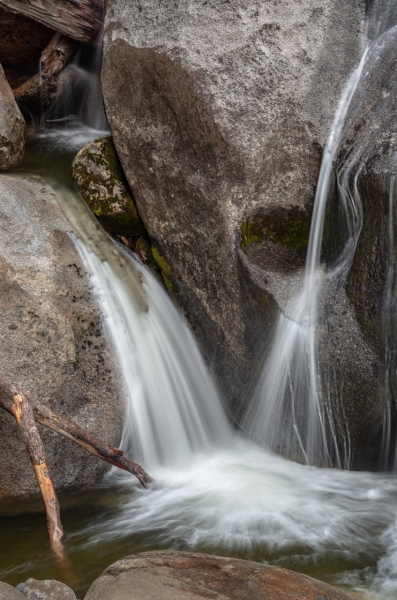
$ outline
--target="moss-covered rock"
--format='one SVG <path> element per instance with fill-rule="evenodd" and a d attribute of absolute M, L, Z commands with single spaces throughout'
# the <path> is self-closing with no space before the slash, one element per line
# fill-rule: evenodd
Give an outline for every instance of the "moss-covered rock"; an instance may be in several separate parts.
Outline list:
<path fill-rule="evenodd" d="M 171 268 L 169 264 L 165 259 L 160 253 L 156 246 L 152 245 L 151 249 L 152 255 L 154 259 L 161 272 L 162 278 L 167 289 L 172 296 L 175 291 L 171 276 Z"/>
<path fill-rule="evenodd" d="M 264 241 L 268 241 L 296 250 L 306 250 L 308 245 L 310 230 L 311 215 L 312 211 L 300 210 L 295 207 L 288 209 L 273 210 L 266 213 L 261 213 L 247 219 L 241 226 L 241 233 L 242 235 L 240 244 L 242 249 L 253 243 L 258 243 Z"/>
<path fill-rule="evenodd" d="M 129 190 L 111 138 L 107 137 L 98 139 L 90 142 L 80 150 L 73 162 L 72 173 L 74 184 L 81 195 L 92 211 L 110 233 L 129 237 L 138 236 L 147 233 L 139 215 L 133 198 Z"/>

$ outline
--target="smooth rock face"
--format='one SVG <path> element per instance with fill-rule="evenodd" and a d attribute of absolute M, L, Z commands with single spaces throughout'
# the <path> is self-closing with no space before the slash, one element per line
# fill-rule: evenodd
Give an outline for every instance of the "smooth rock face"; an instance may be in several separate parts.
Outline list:
<path fill-rule="evenodd" d="M 20 592 L 11 586 L 5 583 L 1 582 L 0 583 L 0 600 L 26 600 L 24 595 Z"/>
<path fill-rule="evenodd" d="M 236 559 L 184 552 L 161 551 L 143 553 L 121 559 L 106 569 L 102 575 L 93 583 L 84 600 L 151 600 L 155 598 L 166 600 L 196 600 L 214 598 L 225 600 L 350 600 L 350 596 L 331 586 L 301 574 L 277 567 Z"/>
<path fill-rule="evenodd" d="M 123 416 L 123 401 L 117 366 L 114 362 L 102 331 L 99 309 L 90 291 L 90 282 L 68 233 L 70 227 L 61 212 L 51 188 L 39 177 L 5 174 L 0 176 L 0 310 L 2 317 L 0 323 L 0 360 L 2 373 L 52 408 L 76 422 L 110 444 L 118 445 L 121 435 Z M 46 429 L 40 428 L 55 486 L 61 488 L 94 482 L 100 478 L 107 469 L 107 464 L 97 459 L 64 438 Z M 14 418 L 0 410 L 0 452 L 2 459 L 0 470 L 0 497 L 14 496 L 38 491 L 36 480 L 23 444 L 20 439 Z"/>
<path fill-rule="evenodd" d="M 24 583 L 20 584 L 15 588 L 22 593 L 27 600 L 76 600 L 76 597 L 72 589 L 70 589 L 67 585 L 55 580 L 37 580 L 30 578 Z"/>
<path fill-rule="evenodd" d="M 72 175 L 75 186 L 92 211 L 107 230 L 120 235 L 137 236 L 147 233 L 137 211 L 134 201 L 129 191 L 111 138 L 100 138 L 85 145 L 78 153 L 72 164 Z"/>
<path fill-rule="evenodd" d="M 278 312 L 288 301 L 292 281 L 303 265 L 308 229 L 323 146 L 345 81 L 358 59 L 361 3 L 329 0 L 324 2 L 287 0 L 283 3 L 234 0 L 222 3 L 214 0 L 188 0 L 177 2 L 107 0 L 102 78 L 105 107 L 116 148 L 142 218 L 168 274 L 175 292 L 224 390 L 232 415 L 236 415 L 267 344 Z M 276 219 L 277 228 L 268 227 Z"/>
<path fill-rule="evenodd" d="M 18 165 L 22 160 L 24 152 L 25 142 L 25 122 L 15 101 L 13 93 L 6 79 L 2 66 L 0 64 L 0 171 L 12 168 Z"/>

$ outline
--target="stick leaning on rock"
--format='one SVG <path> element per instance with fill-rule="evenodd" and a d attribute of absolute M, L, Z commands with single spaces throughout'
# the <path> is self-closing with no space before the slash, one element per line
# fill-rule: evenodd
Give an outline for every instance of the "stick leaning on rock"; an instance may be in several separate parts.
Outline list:
<path fill-rule="evenodd" d="M 143 487 L 148 488 L 153 479 L 147 474 L 141 466 L 124 456 L 122 451 L 105 443 L 88 432 L 72 421 L 62 416 L 40 403 L 29 393 L 23 390 L 4 377 L 0 375 L 0 408 L 4 409 L 16 419 L 19 429 L 38 481 L 46 512 L 48 532 L 51 542 L 55 545 L 59 544 L 63 534 L 63 528 L 61 522 L 59 504 L 47 464 L 45 450 L 35 421 L 57 432 L 80 446 L 92 454 L 111 464 L 129 472 L 137 477 Z"/>

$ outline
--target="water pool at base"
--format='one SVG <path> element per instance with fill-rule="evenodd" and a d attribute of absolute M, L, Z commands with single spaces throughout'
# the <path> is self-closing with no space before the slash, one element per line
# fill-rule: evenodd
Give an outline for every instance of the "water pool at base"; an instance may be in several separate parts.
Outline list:
<path fill-rule="evenodd" d="M 148 490 L 141 489 L 132 477 L 112 471 L 102 484 L 60 494 L 61 512 L 65 533 L 65 559 L 60 560 L 53 556 L 48 542 L 45 519 L 40 497 L 0 503 L 0 580 L 15 585 L 31 577 L 60 579 L 72 587 L 80 598 L 103 569 L 123 556 L 147 550 L 172 549 L 198 551 L 265 562 L 301 572 L 353 591 L 357 598 L 387 600 L 397 598 L 397 479 L 395 475 L 354 472 L 305 466 L 281 458 L 241 438 L 227 426 L 220 423 L 218 444 L 201 439 L 202 451 L 196 448 L 182 463 L 171 461 L 172 466 L 142 463 L 157 482 Z M 33 139 L 21 171 L 44 175 L 51 154 L 51 176 L 59 181 L 59 189 L 70 186 L 70 159 L 88 139 L 100 136 L 100 132 L 76 129 L 75 133 L 55 131 Z M 147 288 L 151 308 L 145 315 L 156 313 L 155 294 Z M 74 219 L 83 201 L 73 192 Z M 169 302 L 162 291 L 157 306 Z M 88 211 L 84 208 L 84 226 L 88 227 Z M 103 234 L 107 244 L 114 244 Z M 177 443 L 172 451 L 182 447 Z"/>
<path fill-rule="evenodd" d="M 73 587 L 79 598 L 103 569 L 119 558 L 136 552 L 172 548 L 243 558 L 285 567 L 361 593 L 360 598 L 389 599 L 397 597 L 397 477 L 306 467 L 280 458 L 236 437 L 233 448 L 199 456 L 184 469 L 159 468 L 152 472 L 157 481 L 150 490 L 141 489 L 131 477 L 113 473 L 100 485 L 61 495 L 61 511 L 65 532 L 65 562 L 54 559 L 48 544 L 45 520 L 40 499 L 0 505 L 0 579 L 14 585 L 30 577 L 60 579 Z"/>

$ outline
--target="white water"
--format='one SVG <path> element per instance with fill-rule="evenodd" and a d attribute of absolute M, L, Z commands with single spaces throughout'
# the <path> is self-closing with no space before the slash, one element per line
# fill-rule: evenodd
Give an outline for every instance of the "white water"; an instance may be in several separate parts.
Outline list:
<path fill-rule="evenodd" d="M 138 536 L 140 548 L 171 547 L 243 556 L 301 570 L 311 570 L 316 574 L 365 592 L 367 598 L 393 599 L 397 597 L 397 479 L 391 476 L 313 468 L 290 462 L 241 439 L 228 425 L 215 389 L 207 373 L 190 333 L 164 292 L 150 274 L 107 239 L 77 195 L 62 186 L 54 185 L 53 189 L 72 225 L 75 242 L 92 278 L 93 288 L 103 311 L 106 327 L 119 359 L 127 397 L 127 416 L 122 445 L 135 459 L 139 459 L 157 481 L 148 492 L 140 489 L 129 476 L 112 477 L 107 483 L 125 491 L 117 515 L 107 518 L 103 515 L 84 531 L 74 536 L 74 543 L 96 552 L 109 541 Z M 277 360 L 273 362 L 268 374 L 282 382 L 281 394 L 273 398 L 274 420 L 268 425 L 267 442 L 284 427 L 291 435 L 291 453 L 301 453 L 307 462 L 318 460 L 324 464 L 348 462 L 348 441 L 344 457 L 338 454 L 334 419 L 320 395 L 314 333 L 316 319 L 318 286 L 325 276 L 319 266 L 324 209 L 330 182 L 332 161 L 344 116 L 359 75 L 358 70 L 347 90 L 324 156 L 306 274 L 304 291 L 279 337 L 279 353 L 289 348 L 290 358 L 281 369 Z M 276 406 L 277 400 L 303 386 L 308 396 L 309 412 L 303 412 L 298 404 L 293 404 L 292 418 L 286 424 Z M 357 205 L 346 191 L 346 213 L 352 217 L 352 233 L 348 241 L 354 245 L 362 216 L 353 213 Z M 351 252 L 346 250 L 337 266 L 340 273 L 346 268 Z M 253 417 L 260 424 L 260 412 Z M 337 183 L 342 189 L 346 182 L 342 180 Z"/>
<path fill-rule="evenodd" d="M 340 424 L 336 421 L 333 410 L 322 393 L 316 346 L 316 325 L 318 313 L 318 294 L 325 281 L 336 278 L 337 273 L 348 270 L 347 263 L 351 258 L 351 252 L 343 253 L 344 259 L 339 261 L 333 272 L 325 274 L 320 265 L 322 237 L 325 211 L 333 175 L 333 163 L 348 110 L 366 61 L 366 50 L 359 65 L 352 75 L 342 96 L 324 152 L 315 199 L 308 249 L 305 274 L 301 293 L 288 310 L 288 315 L 280 314 L 273 343 L 258 384 L 243 423 L 244 430 L 254 439 L 274 450 L 294 459 L 310 464 L 330 466 L 348 467 L 350 454 L 348 440 L 344 442 L 344 452 L 341 456 L 336 432 Z M 359 231 L 355 230 L 355 245 Z M 349 250 L 353 246 L 349 237 Z"/>
<path fill-rule="evenodd" d="M 104 514 L 68 540 L 68 551 L 82 547 L 84 553 L 107 552 L 108 545 L 125 543 L 125 551 L 172 547 L 240 556 L 300 570 L 365 591 L 365 598 L 391 599 L 397 596 L 397 479 L 389 476 L 321 469 L 299 465 L 276 456 L 239 437 L 228 425 L 218 397 L 189 331 L 160 285 L 144 268 L 112 242 L 99 226 L 86 206 L 73 190 L 54 182 L 51 189 L 71 223 L 72 235 L 91 276 L 94 291 L 102 308 L 106 328 L 119 357 L 128 403 L 128 410 L 123 445 L 134 458 L 140 460 L 157 482 L 148 491 L 142 490 L 130 476 L 112 474 L 104 485 L 112 487 L 120 506 L 108 516 Z M 52 132 L 45 133 L 40 143 L 70 149 L 97 135 L 95 131 L 76 129 L 72 134 Z"/>

